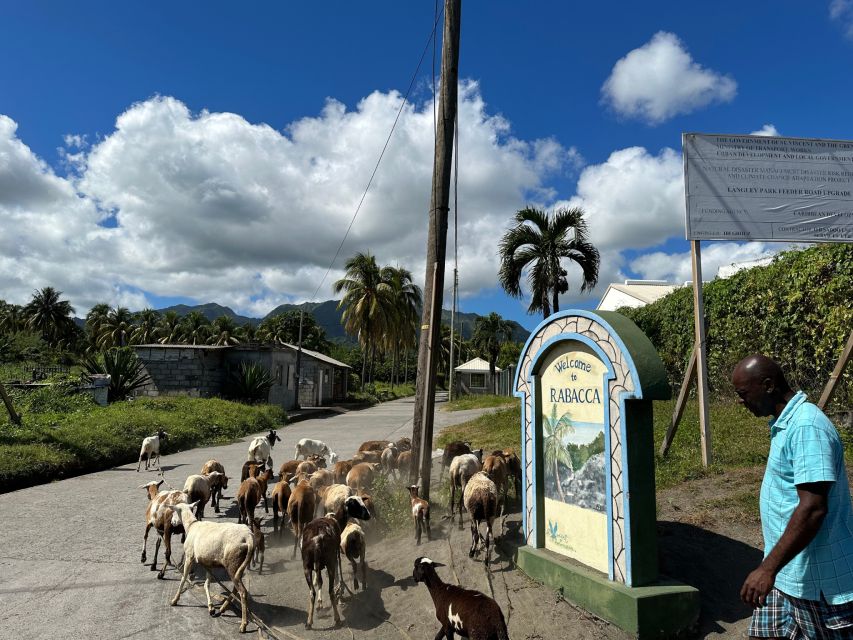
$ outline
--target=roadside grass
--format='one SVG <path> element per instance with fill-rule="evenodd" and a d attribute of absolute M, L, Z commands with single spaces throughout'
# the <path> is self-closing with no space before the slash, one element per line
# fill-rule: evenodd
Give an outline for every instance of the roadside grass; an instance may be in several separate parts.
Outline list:
<path fill-rule="evenodd" d="M 466 395 L 443 404 L 442 409 L 448 411 L 457 411 L 481 408 L 508 407 L 514 404 L 518 404 L 518 399 L 505 396 L 489 395 Z"/>
<path fill-rule="evenodd" d="M 713 464 L 706 469 L 702 466 L 699 430 L 698 403 L 692 398 L 688 403 L 671 448 L 666 458 L 661 457 L 658 451 L 670 422 L 675 400 L 654 402 L 654 428 L 656 485 L 658 490 L 674 487 L 688 480 L 703 478 L 733 469 L 765 465 L 769 446 L 769 433 L 766 419 L 756 418 L 734 402 L 716 401 L 711 403 L 710 410 L 713 456 Z M 441 447 L 454 440 L 468 440 L 475 447 L 490 451 L 494 449 L 512 448 L 519 452 L 521 447 L 520 424 L 520 403 L 514 407 L 488 414 L 467 422 L 444 429 L 436 439 L 436 446 Z M 853 436 L 846 429 L 839 429 L 848 462 L 853 459 Z M 755 513 L 750 505 L 748 511 Z"/>
<path fill-rule="evenodd" d="M 100 407 L 84 394 L 66 394 L 59 386 L 28 392 L 13 392 L 13 400 L 23 419 L 23 426 L 13 425 L 4 410 L 0 417 L 0 493 L 11 490 L 136 461 L 142 439 L 162 428 L 171 435 L 164 452 L 174 452 L 202 445 L 226 443 L 244 435 L 283 426 L 286 417 L 280 408 L 269 405 L 247 405 L 214 398 L 208 399 L 181 397 L 141 398 Z"/>
<path fill-rule="evenodd" d="M 390 383 L 382 382 L 377 382 L 371 386 L 367 385 L 368 389 L 348 393 L 348 400 L 352 402 L 361 402 L 370 405 L 415 395 L 415 388 L 414 384 L 397 384 L 392 387 Z"/>

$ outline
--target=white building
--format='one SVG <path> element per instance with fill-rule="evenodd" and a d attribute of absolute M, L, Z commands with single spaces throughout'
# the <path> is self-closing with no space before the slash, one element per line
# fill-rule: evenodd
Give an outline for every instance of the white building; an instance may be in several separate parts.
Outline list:
<path fill-rule="evenodd" d="M 495 382 L 491 379 L 489 363 L 481 358 L 477 357 L 454 368 L 455 374 L 455 396 L 462 394 L 470 394 L 474 395 L 495 393 Z M 496 378 L 500 377 L 501 368 L 495 367 Z"/>
<path fill-rule="evenodd" d="M 624 284 L 610 283 L 595 310 L 613 311 L 622 307 L 641 307 L 656 301 L 676 289 L 679 285 L 673 284 L 666 281 L 654 280 L 625 280 Z"/>

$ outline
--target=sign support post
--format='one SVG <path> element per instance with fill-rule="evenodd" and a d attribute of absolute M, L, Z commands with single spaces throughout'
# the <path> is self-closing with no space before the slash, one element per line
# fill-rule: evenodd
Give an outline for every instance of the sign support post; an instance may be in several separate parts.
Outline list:
<path fill-rule="evenodd" d="M 704 318 L 704 304 L 703 300 L 700 241 L 691 239 L 691 249 L 693 285 L 695 341 L 694 351 L 696 355 L 697 397 L 699 408 L 700 434 L 703 466 L 708 467 L 713 461 L 709 416 L 708 394 L 706 334 Z"/>
<path fill-rule="evenodd" d="M 847 364 L 853 356 L 853 331 L 851 331 L 842 354 L 837 363 L 822 393 L 817 405 L 822 411 L 826 408 L 840 380 L 842 374 Z"/>

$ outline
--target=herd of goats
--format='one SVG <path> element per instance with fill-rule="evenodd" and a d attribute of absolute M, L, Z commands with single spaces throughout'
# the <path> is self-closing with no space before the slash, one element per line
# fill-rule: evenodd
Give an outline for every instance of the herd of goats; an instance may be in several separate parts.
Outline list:
<path fill-rule="evenodd" d="M 278 481 L 267 494 L 274 477 L 271 450 L 280 439 L 273 429 L 267 435 L 251 440 L 236 496 L 239 512 L 238 523 L 204 520 L 204 509 L 208 502 L 218 514 L 223 490 L 228 488 L 229 479 L 221 462 L 208 460 L 197 475 L 188 476 L 183 490 L 160 490 L 163 479 L 142 484 L 149 498 L 141 560 L 145 564 L 147 539 L 152 528 L 158 533 L 151 570 L 157 570 L 157 558 L 162 540 L 165 558 L 158 575 L 161 579 L 170 563 L 182 572 L 180 584 L 171 604 L 176 606 L 196 564 L 204 567 L 208 612 L 218 617 L 239 597 L 241 612 L 240 632 L 246 631 L 250 610 L 243 575 L 250 566 L 262 569 L 266 540 L 254 511 L 263 497 L 265 511 L 272 502 L 274 530 L 282 535 L 286 517 L 294 534 L 293 557 L 300 549 L 305 578 L 310 592 L 306 629 L 313 626 L 315 605 L 322 607 L 322 569 L 327 571 L 328 589 L 336 627 L 342 625 L 337 601 L 344 584 L 341 556 L 346 556 L 352 565 L 354 590 L 366 588 L 366 543 L 363 523 L 376 516 L 376 507 L 369 492 L 377 474 L 407 478 L 412 461 L 411 441 L 406 437 L 394 442 L 378 440 L 364 442 L 350 460 L 342 460 L 322 441 L 305 438 L 297 443 L 293 459 L 280 465 Z M 513 450 L 494 451 L 483 460 L 483 450 L 472 450 L 468 442 L 452 442 L 442 453 L 441 475 L 448 466 L 451 487 L 450 510 L 451 522 L 457 514 L 462 528 L 462 506 L 469 513 L 472 539 L 469 558 L 477 553 L 481 542 L 485 548 L 485 564 L 489 563 L 493 521 L 505 508 L 508 484 L 513 483 L 517 497 L 521 488 L 521 465 Z M 474 639 L 508 639 L 505 618 L 497 602 L 482 593 L 442 582 L 435 569 L 444 565 L 425 556 L 414 560 L 413 579 L 428 586 L 441 627 L 434 639 L 452 639 L 455 634 Z M 430 539 L 430 503 L 419 496 L 418 485 L 408 487 L 417 545 L 423 533 Z M 163 430 L 143 440 L 137 471 L 145 458 L 145 469 L 159 465 L 160 450 L 169 437 Z M 209 593 L 213 568 L 224 568 L 233 585 L 217 610 Z M 171 535 L 180 534 L 184 552 L 182 566 L 171 563 Z M 336 589 L 336 574 L 340 574 L 340 586 Z M 485 537 L 479 530 L 485 524 Z"/>

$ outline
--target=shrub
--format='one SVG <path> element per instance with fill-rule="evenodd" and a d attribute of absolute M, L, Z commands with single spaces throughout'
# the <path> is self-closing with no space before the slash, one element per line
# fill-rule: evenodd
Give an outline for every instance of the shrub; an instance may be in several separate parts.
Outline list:
<path fill-rule="evenodd" d="M 132 350 L 127 347 L 110 349 L 99 356 L 88 356 L 83 360 L 82 365 L 87 374 L 107 374 L 111 376 L 108 394 L 108 401 L 123 400 L 135 390 L 145 385 L 149 379 L 143 364 Z"/>
<path fill-rule="evenodd" d="M 228 382 L 226 393 L 229 397 L 248 402 L 257 402 L 266 400 L 275 381 L 268 369 L 258 363 L 242 361 L 237 370 L 232 373 Z"/>

